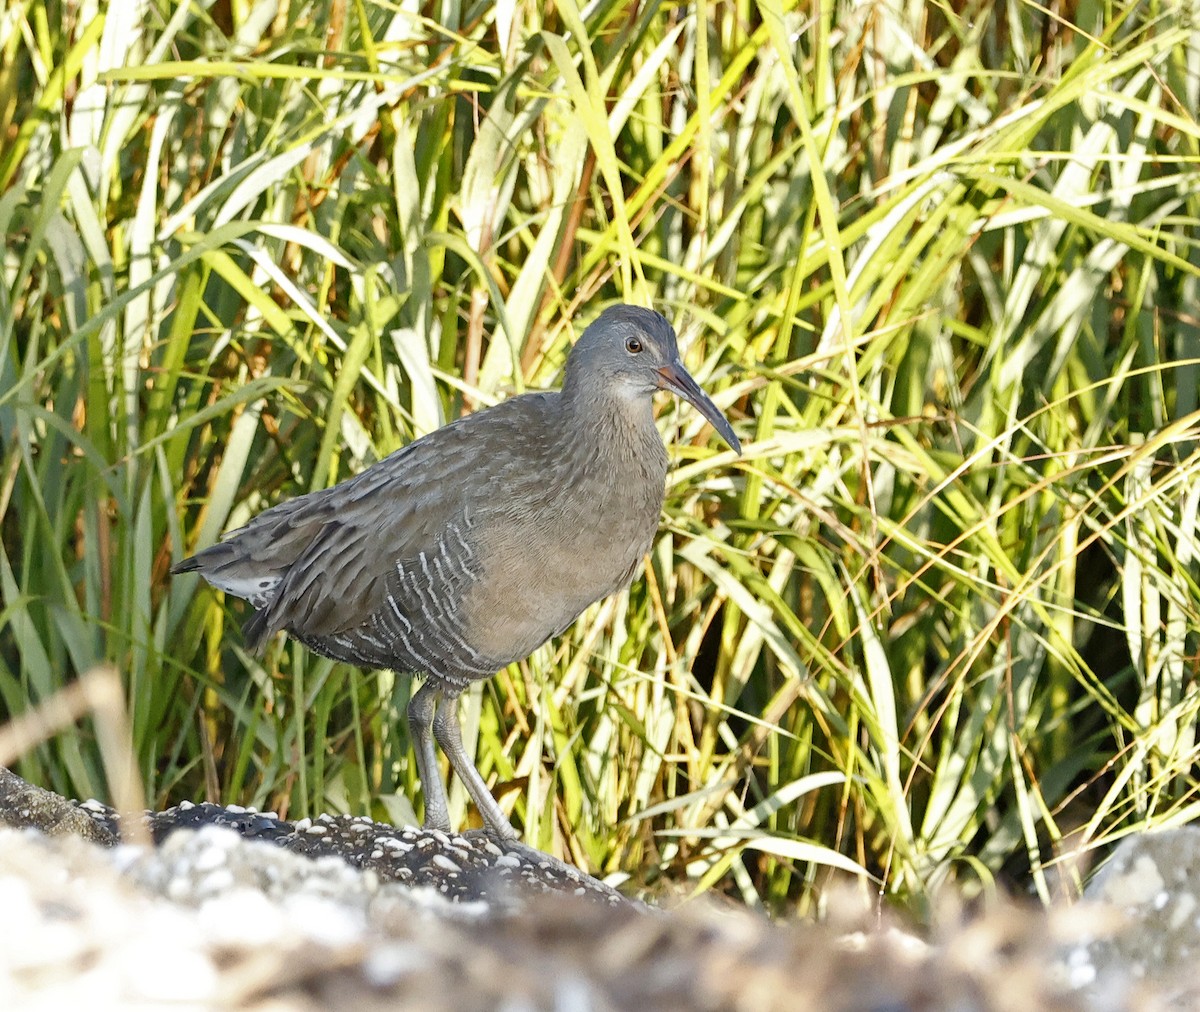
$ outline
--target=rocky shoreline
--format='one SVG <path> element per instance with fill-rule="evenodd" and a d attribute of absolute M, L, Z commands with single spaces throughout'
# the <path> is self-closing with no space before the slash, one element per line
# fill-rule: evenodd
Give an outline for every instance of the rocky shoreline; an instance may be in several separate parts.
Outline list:
<path fill-rule="evenodd" d="M 1089 901 L 1048 911 L 1002 901 L 969 915 L 943 910 L 921 935 L 847 905 L 819 923 L 780 923 L 712 901 L 692 902 L 666 912 L 646 906 L 545 854 L 477 832 L 446 834 L 340 816 L 290 822 L 267 813 L 209 805 L 183 805 L 145 817 L 153 844 L 119 843 L 116 813 L 93 802 L 73 803 L 0 770 L 0 850 L 0 1008 L 50 1008 L 85 1001 L 92 1007 L 315 1009 L 334 1005 L 367 1009 L 820 1009 L 824 1010 L 1019 1009 L 1139 1010 L 1200 1007 L 1188 957 L 1200 911 L 1191 891 L 1193 854 L 1200 855 L 1200 830 L 1140 837 L 1125 844 L 1089 886 Z"/>

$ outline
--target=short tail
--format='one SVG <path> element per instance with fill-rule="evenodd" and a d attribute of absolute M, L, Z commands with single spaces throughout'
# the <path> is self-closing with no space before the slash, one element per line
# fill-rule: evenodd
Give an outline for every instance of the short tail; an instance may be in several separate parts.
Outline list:
<path fill-rule="evenodd" d="M 197 556 L 192 556 L 182 560 L 171 568 L 170 574 L 175 575 L 201 571 L 203 567 Z"/>
<path fill-rule="evenodd" d="M 239 557 L 228 542 L 220 542 L 172 566 L 171 573 L 175 575 L 198 573 L 213 586 L 235 596 L 248 600 L 257 609 L 244 624 L 243 630 L 246 646 L 253 653 L 260 654 L 279 627 L 269 624 L 271 590 L 278 581 L 278 576 L 263 578 L 239 571 Z"/>

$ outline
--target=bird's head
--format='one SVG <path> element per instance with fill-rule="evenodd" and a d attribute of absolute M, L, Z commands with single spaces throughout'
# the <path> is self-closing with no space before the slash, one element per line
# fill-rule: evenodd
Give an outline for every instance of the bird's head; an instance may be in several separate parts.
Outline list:
<path fill-rule="evenodd" d="M 729 422 L 687 371 L 680 360 L 675 331 L 662 315 L 652 310 L 629 305 L 616 305 L 606 309 L 585 331 L 569 355 L 563 391 L 575 394 L 620 396 L 632 400 L 648 398 L 657 390 L 666 390 L 686 399 L 710 422 L 729 446 L 740 454 L 740 444 Z"/>

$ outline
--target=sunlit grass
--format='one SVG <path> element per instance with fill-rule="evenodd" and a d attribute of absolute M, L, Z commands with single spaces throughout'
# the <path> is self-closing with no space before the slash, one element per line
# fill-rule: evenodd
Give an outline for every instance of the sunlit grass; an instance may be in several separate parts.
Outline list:
<path fill-rule="evenodd" d="M 1200 478 L 1200 128 L 1200 60 L 1187 14 L 1147 4 L 1073 8 L 1074 24 L 1034 6 L 985 4 L 964 20 L 943 6 L 720 4 L 673 8 L 330 4 L 178 6 L 149 1 L 66 9 L 16 0 L 0 21 L 0 230 L 7 237 L 0 297 L 0 712 L 18 713 L 103 659 L 126 677 L 136 753 L 156 804 L 206 797 L 304 814 L 340 809 L 406 820 L 419 793 L 402 717 L 410 680 L 333 664 L 281 639 L 260 659 L 241 650 L 241 607 L 167 568 L 271 503 L 339 480 L 460 413 L 557 380 L 569 343 L 607 300 L 652 301 L 679 326 L 690 368 L 736 422 L 746 453 L 724 451 L 687 406 L 662 405 L 674 462 L 662 532 L 641 582 L 463 700 L 467 745 L 528 841 L 651 891 L 718 887 L 770 908 L 806 907 L 830 874 L 862 867 L 884 892 L 919 902 L 947 878 L 988 887 L 997 876 L 1049 895 L 1055 862 L 1136 829 L 1195 816 Z M 69 794 L 106 794 L 101 755 L 86 727 L 25 756 L 22 775 Z M 450 798 L 459 825 L 475 817 L 457 785 Z"/>

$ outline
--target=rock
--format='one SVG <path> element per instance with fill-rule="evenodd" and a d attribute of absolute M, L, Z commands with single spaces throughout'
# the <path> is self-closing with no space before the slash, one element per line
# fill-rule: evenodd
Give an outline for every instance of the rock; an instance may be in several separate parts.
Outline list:
<path fill-rule="evenodd" d="M 519 842 L 495 837 L 482 830 L 456 834 L 410 827 L 399 828 L 360 817 L 325 815 L 293 822 L 246 807 L 185 803 L 164 811 L 144 814 L 152 838 L 160 843 L 177 831 L 223 826 L 243 838 L 261 841 L 308 858 L 336 857 L 355 868 L 371 870 L 382 882 L 400 882 L 412 889 L 431 888 L 450 901 L 499 903 L 510 909 L 531 895 L 562 893 L 617 907 L 634 903 L 606 884 L 554 858 Z M 50 835 L 73 833 L 108 847 L 120 840 L 120 817 L 114 810 L 95 801 L 74 802 L 29 784 L 0 766 L 0 825 L 35 828 Z"/>
<path fill-rule="evenodd" d="M 1137 1007 L 1184 1009 L 1200 1009 L 1200 973 L 1196 970 L 1200 954 L 1200 827 L 1183 828 L 1138 834 L 1124 840 L 1084 890 L 1085 901 L 1096 906 L 1096 916 L 1107 930 L 1072 947 L 1065 959 L 1069 978 L 1097 1012 Z"/>

